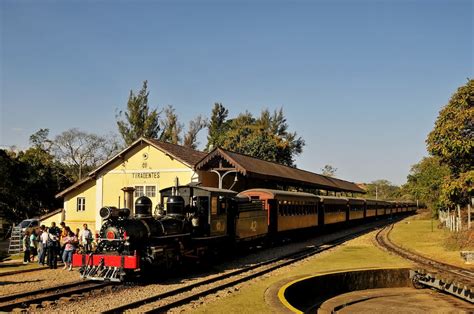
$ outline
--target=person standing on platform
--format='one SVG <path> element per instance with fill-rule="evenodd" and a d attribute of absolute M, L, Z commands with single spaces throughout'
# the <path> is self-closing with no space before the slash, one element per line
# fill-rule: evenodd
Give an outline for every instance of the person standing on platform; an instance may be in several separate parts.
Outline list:
<path fill-rule="evenodd" d="M 83 229 L 80 233 L 80 242 L 84 249 L 84 252 L 88 252 L 92 251 L 92 244 L 93 238 L 91 230 L 89 229 L 87 224 L 83 224 Z"/>
<path fill-rule="evenodd" d="M 24 258 L 23 264 L 28 264 L 30 261 L 30 236 L 29 231 L 25 231 L 24 238 L 23 236 L 22 242 L 23 246 Z"/>
<path fill-rule="evenodd" d="M 30 236 L 30 253 L 31 257 L 29 261 L 34 262 L 35 256 L 39 255 L 38 254 L 37 247 L 38 249 L 38 241 L 37 234 L 36 230 L 33 229 Z"/>
<path fill-rule="evenodd" d="M 61 232 L 59 228 L 57 227 L 55 222 L 53 222 L 52 221 L 51 226 L 49 229 L 49 233 L 54 235 L 58 237 L 60 236 L 60 232 Z"/>
<path fill-rule="evenodd" d="M 47 243 L 48 253 L 48 265 L 50 269 L 56 269 L 57 267 L 57 257 L 59 249 L 59 239 L 57 235 L 53 233 L 51 233 L 51 229 L 48 235 Z"/>
<path fill-rule="evenodd" d="M 78 240 L 74 233 L 70 230 L 69 231 L 67 236 L 63 238 L 63 241 L 65 245 L 63 254 L 62 258 L 65 265 L 63 269 L 68 269 L 70 272 L 72 269 L 72 255 L 78 242 Z"/>
<path fill-rule="evenodd" d="M 48 230 L 43 224 L 41 227 L 42 232 L 40 236 L 39 244 L 42 249 L 41 250 L 39 255 L 39 259 L 38 263 L 42 265 L 45 265 L 45 259 L 48 254 L 48 250 L 47 245 L 49 235 Z"/>

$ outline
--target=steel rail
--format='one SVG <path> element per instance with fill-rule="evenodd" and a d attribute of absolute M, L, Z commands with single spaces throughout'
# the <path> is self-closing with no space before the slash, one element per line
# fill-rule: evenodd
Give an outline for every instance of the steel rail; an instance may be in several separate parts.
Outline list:
<path fill-rule="evenodd" d="M 431 267 L 438 270 L 442 270 L 456 275 L 464 277 L 474 283 L 474 272 L 467 269 L 442 262 L 416 253 L 403 248 L 397 245 L 390 240 L 389 234 L 393 230 L 394 224 L 391 224 L 388 228 L 386 227 L 378 231 L 376 237 L 377 242 L 383 247 L 403 257 L 419 264 Z M 382 233 L 386 231 L 388 230 L 385 238 Z"/>
<path fill-rule="evenodd" d="M 40 289 L 28 292 L 11 295 L 2 296 L 0 300 L 0 312 L 9 312 L 17 308 L 26 308 L 32 304 L 40 304 L 44 301 L 56 301 L 62 297 L 66 297 L 75 294 L 79 294 L 103 288 L 112 284 L 111 282 L 100 283 L 89 281 L 78 281 L 76 282 L 60 286 L 49 287 L 44 289 Z"/>
<path fill-rule="evenodd" d="M 0 273 L 0 277 L 25 273 L 42 270 L 48 269 L 50 268 L 46 266 L 42 266 L 44 267 L 26 269 L 22 270 L 18 270 L 2 272 Z"/>
<path fill-rule="evenodd" d="M 474 272 L 467 269 L 442 262 L 405 249 L 397 245 L 391 241 L 389 235 L 393 229 L 394 223 L 387 227 L 385 227 L 378 231 L 375 238 L 378 245 L 383 248 L 428 269 L 410 271 L 410 273 L 414 286 L 418 288 L 425 287 L 431 287 L 448 294 L 467 301 L 473 304 L 474 298 Z M 446 274 L 453 277 L 445 278 Z M 428 273 L 434 270 L 434 274 Z"/>

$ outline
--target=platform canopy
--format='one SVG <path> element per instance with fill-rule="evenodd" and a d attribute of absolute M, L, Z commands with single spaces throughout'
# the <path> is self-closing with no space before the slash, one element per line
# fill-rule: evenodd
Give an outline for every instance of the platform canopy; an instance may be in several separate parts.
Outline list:
<path fill-rule="evenodd" d="M 273 162 L 267 161 L 246 155 L 225 150 L 221 148 L 216 148 L 198 162 L 195 166 L 195 170 L 201 171 L 226 172 L 236 172 L 249 179 L 268 182 L 269 186 L 273 183 L 280 185 L 340 192 L 365 193 L 365 191 L 356 184 L 351 182 L 326 176 Z"/>

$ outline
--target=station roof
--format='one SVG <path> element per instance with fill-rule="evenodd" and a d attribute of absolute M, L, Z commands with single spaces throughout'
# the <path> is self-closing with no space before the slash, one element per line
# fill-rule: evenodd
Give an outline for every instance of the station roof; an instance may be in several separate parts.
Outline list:
<path fill-rule="evenodd" d="M 319 174 L 280 164 L 273 162 L 267 161 L 239 153 L 231 152 L 221 148 L 216 148 L 206 156 L 199 161 L 195 166 L 195 170 L 206 170 L 214 167 L 218 165 L 219 161 L 223 159 L 243 175 L 249 177 L 260 178 L 306 186 L 333 191 L 337 191 L 361 193 L 366 192 L 354 183 L 334 178 L 327 177 Z"/>

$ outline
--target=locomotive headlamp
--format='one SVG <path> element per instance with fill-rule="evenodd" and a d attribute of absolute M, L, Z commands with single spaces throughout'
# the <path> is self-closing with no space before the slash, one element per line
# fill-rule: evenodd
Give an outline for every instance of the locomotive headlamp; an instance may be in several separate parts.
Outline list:
<path fill-rule="evenodd" d="M 109 240 L 114 240 L 115 238 L 115 233 L 112 231 L 108 231 L 106 234 L 106 238 Z"/>

